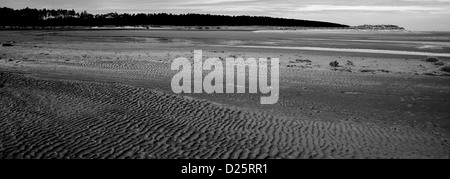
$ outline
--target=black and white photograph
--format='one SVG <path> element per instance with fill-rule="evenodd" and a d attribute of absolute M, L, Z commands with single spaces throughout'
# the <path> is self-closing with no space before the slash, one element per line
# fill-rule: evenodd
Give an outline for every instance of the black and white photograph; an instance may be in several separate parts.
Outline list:
<path fill-rule="evenodd" d="M 271 170 L 270 159 L 436 159 L 450 159 L 450 0 L 444 0 L 220 0 L 0 0 L 0 159 L 187 159 L 184 165 L 173 169 L 180 174 L 203 174 L 209 176 L 219 173 L 264 174 Z M 228 165 L 202 166 L 190 161 L 227 159 Z M 252 163 L 236 165 L 229 159 L 250 159 Z"/>

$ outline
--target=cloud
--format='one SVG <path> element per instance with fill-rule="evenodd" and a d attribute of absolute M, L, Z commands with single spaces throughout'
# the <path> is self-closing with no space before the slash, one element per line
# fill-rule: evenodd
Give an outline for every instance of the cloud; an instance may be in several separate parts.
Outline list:
<path fill-rule="evenodd" d="M 160 12 L 177 13 L 203 13 L 237 15 L 256 15 L 328 21 L 353 25 L 379 23 L 390 23 L 400 25 L 404 25 L 416 29 L 442 30 L 443 29 L 450 30 L 450 23 L 447 22 L 450 17 L 450 0 L 339 0 L 1 0 L 0 6 L 16 8 L 23 8 L 27 7 L 36 8 L 55 8 L 74 9 L 78 11 L 85 10 L 92 13 L 122 12 L 133 13 L 156 13 Z M 426 26 L 420 25 L 426 22 Z"/>
<path fill-rule="evenodd" d="M 448 9 L 444 7 L 434 7 L 412 6 L 345 6 L 323 5 L 309 5 L 307 6 L 298 8 L 295 10 L 302 11 L 447 11 Z"/>

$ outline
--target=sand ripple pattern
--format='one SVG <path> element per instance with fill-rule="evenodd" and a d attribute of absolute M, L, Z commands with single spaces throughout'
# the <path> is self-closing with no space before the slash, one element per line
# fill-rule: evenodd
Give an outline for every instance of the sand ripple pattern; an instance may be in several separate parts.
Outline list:
<path fill-rule="evenodd" d="M 363 125 L 347 123 L 315 121 L 276 117 L 269 114 L 228 108 L 214 103 L 151 91 L 146 89 L 116 84 L 91 83 L 71 81 L 52 81 L 4 73 L 0 73 L 0 77 L 4 81 L 0 91 L 0 158 L 206 158 L 241 159 L 256 158 L 260 159 L 269 158 L 449 158 L 449 145 L 437 137 L 409 128 L 394 128 L 375 125 Z"/>

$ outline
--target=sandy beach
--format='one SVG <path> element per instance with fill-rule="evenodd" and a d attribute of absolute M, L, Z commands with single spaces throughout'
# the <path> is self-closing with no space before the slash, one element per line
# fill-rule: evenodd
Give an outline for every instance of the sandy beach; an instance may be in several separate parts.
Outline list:
<path fill-rule="evenodd" d="M 0 158 L 183 158 L 228 159 L 281 158 L 285 159 L 308 158 L 450 158 L 450 82 L 450 73 L 440 70 L 443 66 L 450 65 L 450 37 L 442 32 L 385 32 L 381 33 L 352 31 L 340 32 L 299 31 L 286 33 L 258 31 L 118 30 L 42 30 L 38 31 L 0 31 L 0 42 L 14 45 L 0 47 Z M 260 105 L 259 100 L 260 94 L 173 94 L 171 87 L 171 79 L 177 72 L 170 69 L 171 61 L 178 57 L 192 58 L 194 50 L 203 50 L 203 57 L 280 58 L 280 83 L 279 102 L 273 105 Z M 426 61 L 427 56 L 436 56 L 440 63 Z M 335 67 L 329 65 L 335 60 L 340 64 Z"/>

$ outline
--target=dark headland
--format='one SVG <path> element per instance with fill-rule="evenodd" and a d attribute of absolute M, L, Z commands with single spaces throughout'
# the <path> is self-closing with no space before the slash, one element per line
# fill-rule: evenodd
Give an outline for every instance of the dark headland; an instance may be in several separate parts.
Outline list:
<path fill-rule="evenodd" d="M 115 26 L 160 25 L 183 26 L 273 26 L 296 27 L 331 28 L 348 28 L 348 25 L 328 22 L 313 21 L 270 17 L 262 16 L 232 16 L 222 15 L 200 14 L 174 14 L 160 13 L 146 14 L 142 13 L 136 14 L 130 14 L 126 13 L 120 14 L 116 13 L 98 14 L 91 14 L 85 11 L 81 12 L 76 12 L 75 10 L 53 9 L 34 9 L 30 8 L 20 9 L 15 9 L 4 7 L 0 9 L 0 25 L 4 28 L 10 28 L 29 27 L 31 28 L 65 26 Z"/>

